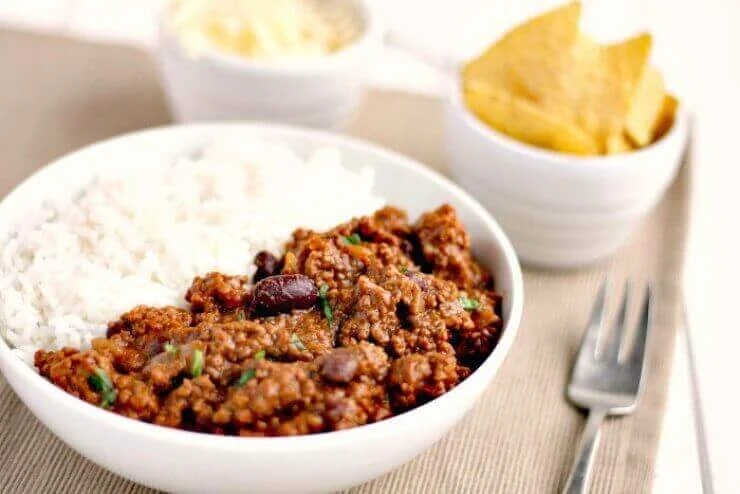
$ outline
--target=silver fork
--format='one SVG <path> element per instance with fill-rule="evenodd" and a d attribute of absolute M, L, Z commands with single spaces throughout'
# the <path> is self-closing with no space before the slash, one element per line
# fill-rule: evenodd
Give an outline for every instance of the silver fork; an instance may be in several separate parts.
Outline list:
<path fill-rule="evenodd" d="M 611 339 L 600 346 L 600 339 L 604 339 L 604 318 L 608 283 L 605 279 L 597 296 L 585 333 L 567 390 L 568 399 L 577 407 L 588 410 L 588 417 L 571 471 L 563 490 L 563 494 L 576 494 L 588 492 L 590 476 L 599 441 L 600 426 L 608 415 L 626 415 L 633 411 L 643 388 L 644 380 L 643 370 L 646 357 L 647 336 L 651 325 L 651 310 L 652 300 L 651 287 L 647 285 L 640 314 L 632 351 L 625 355 L 623 340 L 627 324 L 630 293 L 630 282 L 625 283 L 624 294 Z"/>

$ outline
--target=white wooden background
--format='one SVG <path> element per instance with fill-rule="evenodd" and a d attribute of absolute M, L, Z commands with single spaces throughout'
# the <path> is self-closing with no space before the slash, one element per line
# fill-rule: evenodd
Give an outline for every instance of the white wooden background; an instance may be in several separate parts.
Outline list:
<path fill-rule="evenodd" d="M 687 337 L 680 331 L 669 395 L 669 402 L 658 454 L 654 493 L 693 493 L 702 491 L 700 463 L 707 458 L 696 450 L 707 450 L 712 472 L 710 483 L 704 468 L 705 486 L 713 484 L 715 493 L 740 493 L 740 469 L 736 465 L 735 447 L 740 439 L 737 416 L 738 390 L 740 329 L 733 320 L 736 292 L 734 281 L 740 276 L 740 234 L 734 214 L 740 211 L 740 194 L 736 190 L 740 181 L 740 164 L 737 159 L 736 115 L 740 115 L 740 2 L 732 0 L 585 0 L 585 28 L 597 37 L 608 39 L 625 36 L 639 29 L 649 29 L 655 38 L 654 59 L 664 72 L 671 88 L 697 115 L 695 157 L 697 163 L 688 264 L 684 274 L 691 352 L 687 352 Z M 373 0 L 398 42 L 435 56 L 462 57 L 471 53 L 506 27 L 537 12 L 562 2 L 555 0 Z M 154 44 L 158 0 L 0 0 L 0 23 L 98 40 L 113 40 L 150 47 Z M 370 84 L 438 95 L 444 86 L 444 73 L 396 48 L 387 48 L 377 61 Z"/>

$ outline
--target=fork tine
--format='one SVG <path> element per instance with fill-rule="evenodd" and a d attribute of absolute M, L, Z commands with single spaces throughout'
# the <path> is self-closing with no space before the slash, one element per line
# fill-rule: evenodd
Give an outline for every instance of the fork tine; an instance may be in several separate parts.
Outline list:
<path fill-rule="evenodd" d="M 648 333 L 652 324 L 652 288 L 648 284 L 636 333 L 633 349 L 630 358 L 630 364 L 638 370 L 641 370 L 645 360 Z"/>
<path fill-rule="evenodd" d="M 595 358 L 598 345 L 599 335 L 602 325 L 604 317 L 606 295 L 608 290 L 609 280 L 607 276 L 603 281 L 595 300 L 590 319 L 586 327 L 581 345 L 579 350 L 578 361 L 587 356 L 591 359 Z"/>
<path fill-rule="evenodd" d="M 631 284 L 627 279 L 624 286 L 624 290 L 622 298 L 621 305 L 613 333 L 610 338 L 603 347 L 603 356 L 604 360 L 609 362 L 618 360 L 621 347 L 623 343 L 624 335 L 627 322 L 627 315 L 629 307 Z"/>

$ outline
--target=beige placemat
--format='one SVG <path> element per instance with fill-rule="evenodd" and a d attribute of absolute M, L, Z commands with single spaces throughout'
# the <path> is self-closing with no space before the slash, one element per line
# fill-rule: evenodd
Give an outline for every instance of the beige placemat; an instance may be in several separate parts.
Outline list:
<path fill-rule="evenodd" d="M 554 493 L 567 473 L 584 418 L 564 402 L 563 391 L 595 290 L 607 270 L 618 280 L 628 276 L 655 281 L 658 304 L 647 390 L 640 407 L 632 417 L 610 420 L 604 429 L 602 446 L 596 467 L 594 492 L 633 493 L 649 491 L 663 410 L 680 302 L 679 282 L 686 218 L 688 181 L 686 169 L 630 246 L 612 260 L 593 268 L 565 273 L 528 270 L 525 274 L 526 299 L 524 319 L 516 343 L 493 384 L 470 415 L 435 447 L 400 469 L 353 491 L 359 493 Z M 4 193 L 35 168 L 61 154 L 98 139 L 135 129 L 166 123 L 169 119 L 152 62 L 145 54 L 130 48 L 96 45 L 55 38 L 0 31 L 0 193 Z M 0 492 L 15 493 L 62 492 L 66 493 L 151 492 L 93 465 L 60 442 L 31 416 L 0 376 Z M 393 148 L 444 171 L 440 104 L 437 100 L 402 94 L 377 92 L 370 94 L 351 132 Z"/>

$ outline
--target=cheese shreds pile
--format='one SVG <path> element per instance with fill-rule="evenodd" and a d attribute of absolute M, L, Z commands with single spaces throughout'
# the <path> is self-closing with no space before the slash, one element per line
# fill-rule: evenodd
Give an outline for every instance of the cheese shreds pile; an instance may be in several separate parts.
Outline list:
<path fill-rule="evenodd" d="M 319 0 L 172 0 L 170 7 L 170 27 L 179 37 L 191 54 L 196 55 L 209 48 L 214 50 L 255 59 L 295 59 L 320 57 L 336 51 L 350 43 L 358 35 L 359 25 L 356 14 L 346 2 Z"/>

